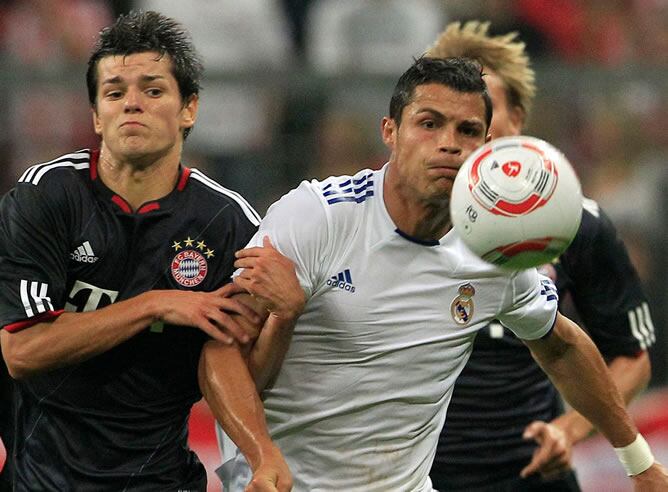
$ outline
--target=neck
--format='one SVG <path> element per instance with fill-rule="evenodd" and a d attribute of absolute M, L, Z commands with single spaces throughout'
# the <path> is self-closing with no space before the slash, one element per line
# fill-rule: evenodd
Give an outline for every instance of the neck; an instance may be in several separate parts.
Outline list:
<path fill-rule="evenodd" d="M 414 227 L 412 234 L 415 238 L 426 240 L 439 240 L 451 229 L 451 222 L 449 214 L 449 198 L 429 201 L 422 204 L 423 214 L 421 218 L 417 222 Z"/>
<path fill-rule="evenodd" d="M 407 192 L 406 188 L 397 183 L 393 183 L 386 176 L 383 194 L 383 198 L 389 215 L 396 226 L 403 232 L 418 239 L 428 241 L 439 241 L 451 228 L 451 224 L 449 212 L 449 197 L 425 199 L 417 199 Z"/>
<path fill-rule="evenodd" d="M 142 204 L 159 199 L 169 194 L 175 187 L 179 177 L 180 152 L 174 155 L 171 153 L 155 159 L 143 156 L 136 159 L 124 159 L 115 157 L 102 142 L 98 164 L 98 174 L 103 183 L 116 194 L 120 196 L 131 206 L 133 210 L 137 210 Z"/>

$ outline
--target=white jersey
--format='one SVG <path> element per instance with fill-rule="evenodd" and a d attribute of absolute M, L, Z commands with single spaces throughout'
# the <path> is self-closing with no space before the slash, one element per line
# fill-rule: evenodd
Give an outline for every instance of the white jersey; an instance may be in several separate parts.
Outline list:
<path fill-rule="evenodd" d="M 496 318 L 523 339 L 536 339 L 548 333 L 554 323 L 557 307 L 556 288 L 533 269 L 511 274 L 484 262 L 467 249 L 454 230 L 434 243 L 414 240 L 396 229 L 383 201 L 384 168 L 379 171 L 364 170 L 351 177 L 332 177 L 322 182 L 304 182 L 270 208 L 251 244 L 260 245 L 267 234 L 277 248 L 295 262 L 298 277 L 308 300 L 276 382 L 262 394 L 271 435 L 284 454 L 292 471 L 296 491 L 432 491 L 429 471 L 455 380 L 468 359 L 476 332 Z M 221 476 L 238 474 L 240 457 L 228 456 L 231 460 L 220 468 Z M 225 483 L 234 491 L 234 481 Z"/>

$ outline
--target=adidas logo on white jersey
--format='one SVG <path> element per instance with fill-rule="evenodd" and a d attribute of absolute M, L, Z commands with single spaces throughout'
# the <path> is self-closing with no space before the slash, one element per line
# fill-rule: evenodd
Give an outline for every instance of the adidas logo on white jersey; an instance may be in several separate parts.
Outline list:
<path fill-rule="evenodd" d="M 93 251 L 89 241 L 85 241 L 84 243 L 77 248 L 70 254 L 70 258 L 75 261 L 82 263 L 95 263 L 99 259 Z"/>
<path fill-rule="evenodd" d="M 352 281 L 351 273 L 349 269 L 345 269 L 344 271 L 340 272 L 336 275 L 334 275 L 327 280 L 327 285 L 332 286 L 351 293 L 355 293 L 355 288 Z"/>

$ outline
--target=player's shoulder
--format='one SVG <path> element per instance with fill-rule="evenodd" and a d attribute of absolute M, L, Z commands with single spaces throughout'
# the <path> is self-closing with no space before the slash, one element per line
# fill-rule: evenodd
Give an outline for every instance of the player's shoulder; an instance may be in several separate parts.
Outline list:
<path fill-rule="evenodd" d="M 237 192 L 225 187 L 196 168 L 188 168 L 188 180 L 191 187 L 191 191 L 197 196 L 198 202 L 205 201 L 207 206 L 213 210 L 228 210 L 244 217 L 251 223 L 256 226 L 260 223 L 260 216 L 246 199 L 242 195 Z"/>
<path fill-rule="evenodd" d="M 364 169 L 352 175 L 331 176 L 321 180 L 315 179 L 302 181 L 298 186 L 286 194 L 276 203 L 280 208 L 314 212 L 316 208 L 329 217 L 342 217 L 356 215 L 363 209 L 363 205 L 369 202 L 376 194 L 377 171 Z"/>
<path fill-rule="evenodd" d="M 40 189 L 46 189 L 53 190 L 57 188 L 57 185 L 66 185 L 81 184 L 83 180 L 89 179 L 90 173 L 92 152 L 88 149 L 82 149 L 75 152 L 66 154 L 49 161 L 33 165 L 26 170 L 19 178 L 18 183 L 25 185 L 31 185 Z"/>
<path fill-rule="evenodd" d="M 368 209 L 379 196 L 379 188 L 378 184 L 382 179 L 382 171 L 376 171 L 369 169 L 363 169 L 352 175 L 331 176 L 321 181 L 313 180 L 309 183 L 310 190 L 315 196 L 326 213 L 335 223 L 346 223 L 362 217 Z"/>
<path fill-rule="evenodd" d="M 377 183 L 381 176 L 381 171 L 374 171 L 370 169 L 363 169 L 352 175 L 331 176 L 321 181 L 313 180 L 311 184 L 319 195 L 323 204 L 332 210 L 343 211 L 355 211 L 355 206 L 366 202 L 376 195 Z"/>
<path fill-rule="evenodd" d="M 607 238 L 616 236 L 616 230 L 612 221 L 598 202 L 590 198 L 584 197 L 581 223 L 574 240 L 572 246 L 576 247 L 590 245 L 598 241 L 604 240 Z"/>
<path fill-rule="evenodd" d="M 349 239 L 359 228 L 360 223 L 368 216 L 368 204 L 375 196 L 376 171 L 366 169 L 352 175 L 332 176 L 322 180 L 315 179 L 302 181 L 298 186 L 287 193 L 270 206 L 263 221 L 264 225 L 287 227 L 300 236 L 321 238 L 320 240 L 330 242 Z"/>

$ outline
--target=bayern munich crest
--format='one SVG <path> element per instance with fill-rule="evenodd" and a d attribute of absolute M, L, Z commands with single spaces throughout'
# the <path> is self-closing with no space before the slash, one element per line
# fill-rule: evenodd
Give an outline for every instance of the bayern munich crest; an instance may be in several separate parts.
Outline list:
<path fill-rule="evenodd" d="M 529 142 L 502 142 L 497 146 L 492 146 L 472 163 L 469 175 L 469 188 L 476 201 L 485 208 L 494 214 L 513 217 L 526 214 L 546 204 L 557 186 L 558 174 L 556 167 L 540 148 Z"/>
<path fill-rule="evenodd" d="M 451 314 L 454 321 L 459 325 L 463 326 L 469 323 L 473 316 L 474 308 L 473 297 L 475 293 L 475 289 L 472 284 L 468 283 L 458 287 L 459 295 L 451 302 Z"/>
<path fill-rule="evenodd" d="M 205 241 L 196 241 L 189 237 L 185 240 L 181 241 L 174 241 L 172 247 L 177 253 L 172 259 L 170 267 L 172 275 L 176 282 L 185 287 L 193 287 L 199 285 L 206 277 L 208 270 L 208 264 L 207 260 L 214 256 L 214 251 L 206 246 Z"/>

